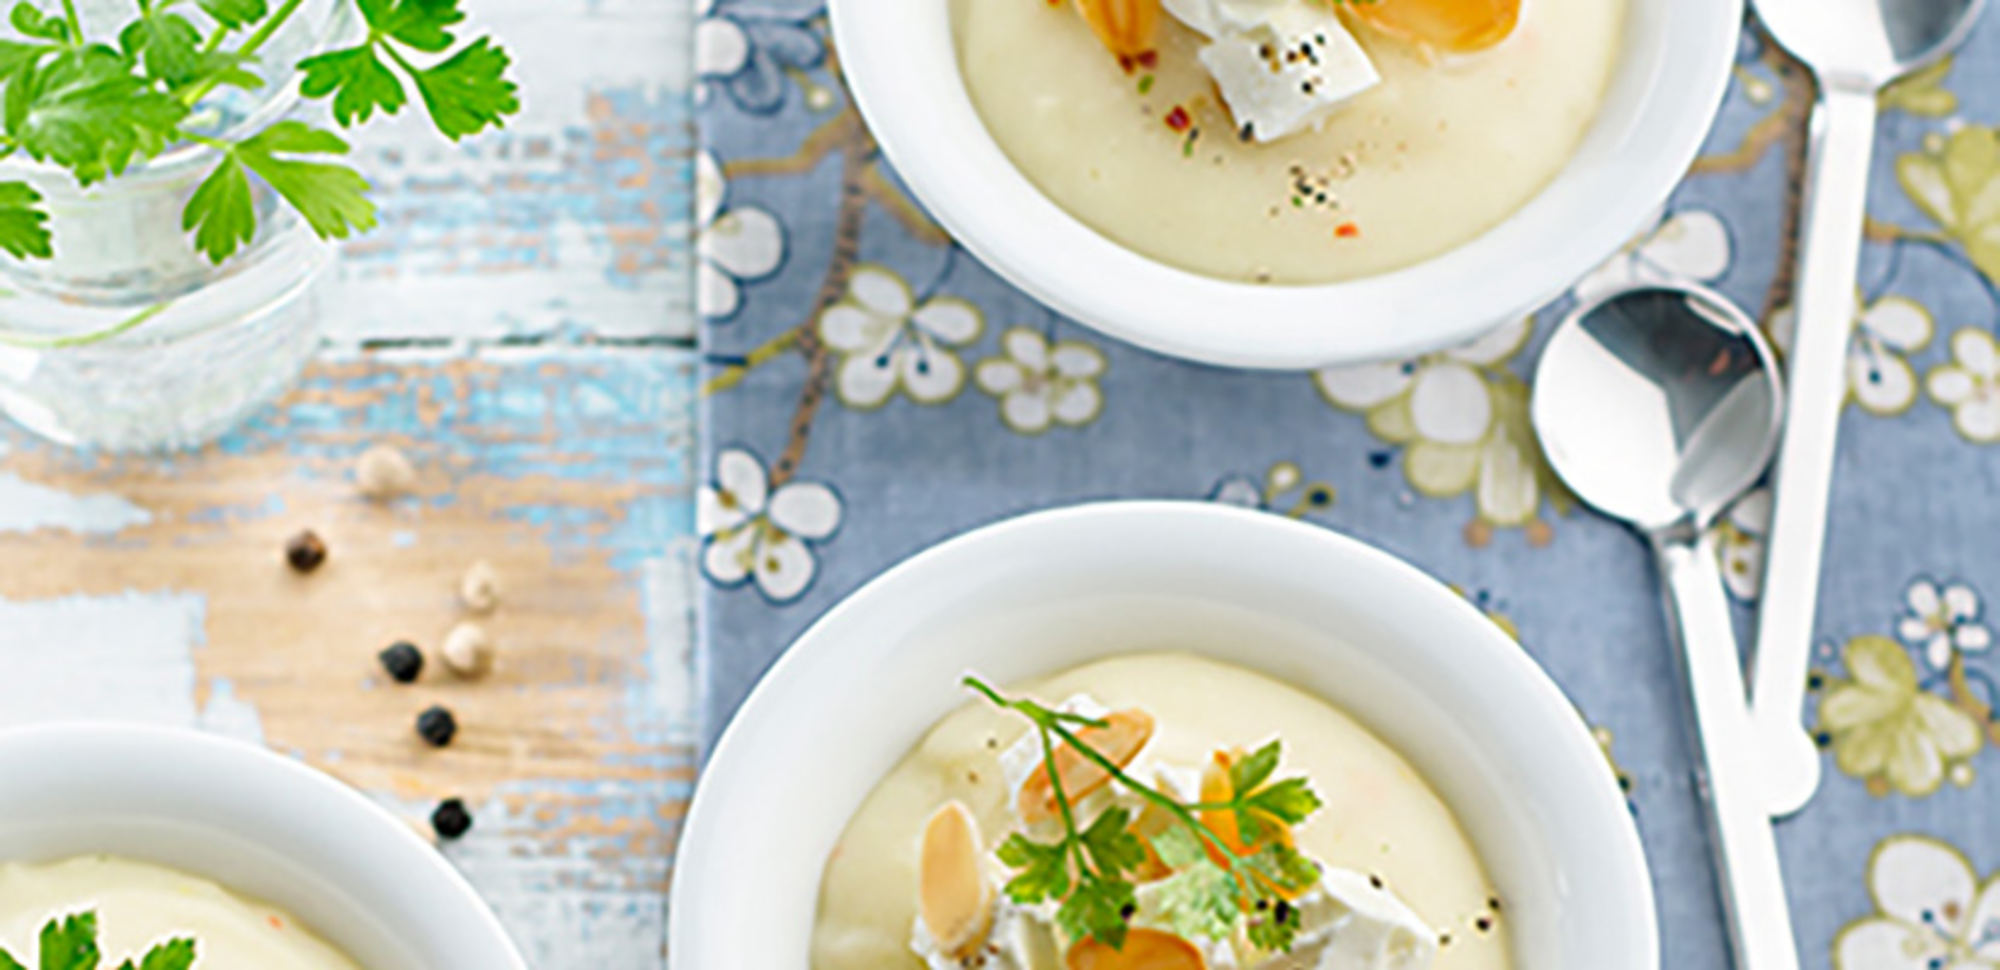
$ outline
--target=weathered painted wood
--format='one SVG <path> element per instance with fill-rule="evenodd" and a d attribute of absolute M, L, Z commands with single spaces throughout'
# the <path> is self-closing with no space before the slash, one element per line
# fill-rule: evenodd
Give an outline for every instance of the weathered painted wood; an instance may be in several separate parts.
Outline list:
<path fill-rule="evenodd" d="M 658 968 L 662 958 L 666 867 L 692 779 L 688 677 L 692 358 L 686 351 L 560 346 L 518 350 L 338 354 L 312 366 L 300 387 L 242 431 L 201 453 L 160 460 L 78 455 L 0 427 L 0 725 L 82 714 L 188 725 L 262 740 L 356 785 L 416 821 L 443 796 L 466 796 L 479 817 L 473 835 L 446 850 L 488 897 L 541 970 Z M 433 649 L 461 614 L 455 591 L 461 571 L 477 558 L 491 561 L 503 575 L 504 604 L 486 623 L 500 645 L 500 664 L 487 680 L 458 683 L 433 662 L 417 686 L 389 683 L 373 654 L 398 637 Z M 416 494 L 386 506 L 362 500 L 348 480 L 354 455 L 379 441 L 404 447 L 421 471 Z M 324 535 L 332 554 L 320 572 L 299 577 L 281 559 L 285 537 L 307 526 Z M 428 750 L 413 734 L 414 715 L 432 702 L 453 708 L 463 732 L 448 750 Z"/>
<path fill-rule="evenodd" d="M 536 336 L 563 331 L 611 337 L 693 339 L 689 232 L 693 142 L 690 97 L 692 0 L 480 0 L 463 5 L 513 51 L 524 108 L 506 129 L 453 145 L 435 134 L 417 111 L 368 127 L 357 141 L 359 163 L 373 181 L 383 220 L 380 230 L 346 244 L 326 302 L 328 335 L 338 343 Z"/>

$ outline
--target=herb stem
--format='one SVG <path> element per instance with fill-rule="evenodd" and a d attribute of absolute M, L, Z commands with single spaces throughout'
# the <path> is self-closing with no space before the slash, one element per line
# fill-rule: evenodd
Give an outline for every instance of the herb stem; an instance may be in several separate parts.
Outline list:
<path fill-rule="evenodd" d="M 269 40 L 296 12 L 303 4 L 303 0 L 287 0 L 261 24 L 234 52 L 246 61 Z M 213 91 L 221 82 L 220 76 L 213 76 L 198 83 L 182 95 L 183 102 L 191 107 Z M 216 47 L 216 42 L 228 31 L 218 29 L 211 39 L 210 48 Z M 67 4 L 73 0 L 63 0 Z"/>
<path fill-rule="evenodd" d="M 1054 746 L 1050 738 L 1049 726 L 1038 721 L 1037 728 L 1043 745 L 1045 770 L 1049 773 L 1053 790 L 1065 827 L 1065 844 L 1074 858 L 1080 881 L 1089 871 L 1075 820 L 1073 808 L 1067 796 L 1054 762 Z"/>
<path fill-rule="evenodd" d="M 47 337 L 29 336 L 0 329 L 0 344 L 32 350 L 52 350 L 79 347 L 107 341 L 137 328 L 162 313 L 173 305 L 173 300 L 168 300 L 152 305 L 109 327 L 90 333 Z"/>
<path fill-rule="evenodd" d="M 84 34 L 80 18 L 74 4 L 74 0 L 62 0 L 66 21 L 70 30 L 72 43 L 80 47 L 84 42 Z"/>

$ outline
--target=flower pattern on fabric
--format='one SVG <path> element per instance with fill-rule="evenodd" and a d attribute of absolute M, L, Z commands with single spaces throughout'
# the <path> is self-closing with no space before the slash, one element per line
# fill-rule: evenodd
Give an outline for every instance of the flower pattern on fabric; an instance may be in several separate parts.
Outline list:
<path fill-rule="evenodd" d="M 1926 387 L 1932 399 L 1952 412 L 1954 428 L 1967 440 L 1982 444 L 2000 443 L 2000 349 L 1993 337 L 1983 330 L 1966 328 L 1956 332 L 1949 342 L 1953 361 L 1933 369 L 1927 376 Z"/>
<path fill-rule="evenodd" d="M 1772 493 L 1768 487 L 1759 487 L 1741 497 L 1713 527 L 1716 551 L 1724 581 L 1733 597 L 1746 603 L 1755 603 L 1760 595 L 1772 508 Z"/>
<path fill-rule="evenodd" d="M 1954 58 L 1947 57 L 1936 64 L 1907 76 L 1891 84 L 1882 91 L 1878 99 L 1881 111 L 1898 111 L 1923 117 L 1942 118 L 1950 116 L 1958 110 L 1959 98 L 1943 84 L 1954 64 Z"/>
<path fill-rule="evenodd" d="M 2000 282 L 2000 130 L 1983 125 L 1966 125 L 1948 136 L 1928 138 L 1923 150 L 1899 157 L 1896 168 L 1901 185 L 1914 203 L 1943 229 L 1945 234 L 1964 248 L 1967 258 L 1991 281 Z"/>
<path fill-rule="evenodd" d="M 1727 272 L 1732 262 L 1732 247 L 1728 230 L 1720 218 L 1710 211 L 1690 208 L 1672 212 L 1627 244 L 1620 252 L 1578 283 L 1573 291 L 1579 299 L 1589 300 L 1624 286 L 1646 283 L 1683 282 L 1707 283 L 1717 280 Z"/>
<path fill-rule="evenodd" d="M 1877 417 L 1891 417 L 1906 413 L 1919 397 L 1919 380 L 1907 357 L 1928 348 L 1936 330 L 1931 312 L 1915 299 L 1889 294 L 1868 305 L 1857 301 L 1854 336 L 1848 351 L 1849 401 Z M 1779 348 L 1789 351 L 1797 320 L 1794 308 L 1787 305 L 1774 313 L 1766 326 Z"/>
<path fill-rule="evenodd" d="M 696 297 L 698 312 L 713 323 L 734 317 L 742 305 L 741 284 L 772 276 L 783 261 L 785 248 L 783 228 L 771 212 L 748 206 L 725 210 L 727 186 L 721 167 L 712 154 L 702 151 L 695 159 L 695 195 L 697 235 Z"/>
<path fill-rule="evenodd" d="M 1007 329 L 1000 339 L 1001 355 L 984 359 L 975 367 L 975 379 L 980 389 L 999 400 L 1002 422 L 1019 435 L 1040 435 L 1055 425 L 1081 428 L 1095 420 L 1103 408 L 1103 396 L 1097 380 L 1109 368 L 1105 355 L 1091 344 L 1076 340 L 1053 342 L 1029 326 Z"/>
<path fill-rule="evenodd" d="M 2000 970 L 2000 878 L 1980 883 L 1973 867 L 1961 851 L 1939 840 L 1919 835 L 1895 835 L 1878 844 L 1872 854 L 1866 879 L 1876 912 L 1844 927 L 1832 945 L 1834 970 Z"/>
<path fill-rule="evenodd" d="M 973 344 L 984 330 L 984 316 L 972 303 L 953 297 L 936 296 L 920 301 L 903 278 L 884 266 L 865 264 L 854 269 L 844 297 L 821 315 L 818 326 L 821 339 L 840 356 L 834 384 L 837 396 L 850 408 L 877 409 L 900 391 L 918 403 L 932 405 L 949 401 L 964 388 L 965 366 L 954 349 Z"/>
<path fill-rule="evenodd" d="M 824 63 L 827 49 L 810 22 L 822 12 L 823 0 L 695 0 L 695 71 L 700 81 L 695 96 L 700 102 L 711 98 L 711 89 L 720 89 L 743 111 L 758 115 L 771 115 L 784 106 L 789 79 Z"/>
<path fill-rule="evenodd" d="M 773 490 L 763 463 L 748 451 L 728 448 L 717 455 L 714 481 L 701 487 L 697 497 L 697 530 L 704 543 L 702 562 L 704 572 L 716 584 L 733 587 L 752 581 L 773 602 L 784 603 L 798 598 L 809 588 L 817 570 L 814 545 L 830 538 L 839 528 L 843 512 L 840 499 L 827 485 L 791 481 Z"/>
<path fill-rule="evenodd" d="M 1985 743 L 1978 722 L 1946 699 L 1922 689 L 1916 666 L 1905 649 L 1887 636 L 1865 635 L 1849 641 L 1842 656 L 1850 679 L 1828 682 L 1819 709 L 1821 740 L 1832 747 L 1836 764 L 1842 772 L 1867 782 L 1872 793 L 1885 794 L 1892 789 L 1914 798 L 1934 794 L 1950 771 L 1979 752 Z"/>
<path fill-rule="evenodd" d="M 1331 508 L 1337 500 L 1337 493 L 1333 485 L 1320 481 L 1308 481 L 1300 465 L 1290 461 L 1277 461 L 1267 469 L 1261 481 L 1247 475 L 1232 475 L 1221 479 L 1210 494 L 1211 500 L 1219 503 L 1277 513 L 1293 518 L 1303 519 L 1308 515 Z"/>
<path fill-rule="evenodd" d="M 1918 580 L 1909 587 L 1905 599 L 1907 610 L 1897 626 L 1898 635 L 1906 642 L 1921 648 L 1930 666 L 1939 670 L 1948 669 L 1955 654 L 1981 652 L 1992 646 L 1992 631 L 1981 619 L 1982 607 L 1976 592 L 1965 584 L 1952 584 L 1942 588 L 1927 580 Z"/>
<path fill-rule="evenodd" d="M 1541 453 L 1527 418 L 1528 386 L 1505 366 L 1520 351 L 1532 329 L 1531 320 L 1508 324 L 1464 346 L 1404 361 L 1325 369 L 1315 372 L 1314 380 L 1323 397 L 1338 409 L 1365 415 L 1369 429 L 1379 439 L 1405 447 L 1404 476 L 1413 488 L 1427 497 L 1448 498 L 1472 492 L 1480 522 L 1494 526 L 1526 526 L 1536 523 L 1542 497 L 1563 495 Z"/>

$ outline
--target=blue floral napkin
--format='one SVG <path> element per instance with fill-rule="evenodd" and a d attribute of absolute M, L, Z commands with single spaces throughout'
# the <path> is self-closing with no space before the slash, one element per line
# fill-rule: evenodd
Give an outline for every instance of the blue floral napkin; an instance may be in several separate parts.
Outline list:
<path fill-rule="evenodd" d="M 1657 883 L 1668 968 L 1729 965 L 1679 687 L 1645 550 L 1632 535 L 1574 506 L 1543 465 L 1525 422 L 1526 383 L 1542 335 L 1577 294 L 1466 346 L 1401 362 L 1283 376 L 1222 371 L 1158 359 L 1055 316 L 956 249 L 899 187 L 831 72 L 821 0 L 701 0 L 699 26 L 698 284 L 706 367 L 701 520 L 705 590 L 697 670 L 711 739 L 771 661 L 814 617 L 884 568 L 939 539 L 1024 511 L 1116 496 L 1215 499 L 1309 520 L 1392 549 L 1462 590 L 1523 642 L 1580 704 L 1630 794 Z M 1779 833 L 1807 966 L 1860 970 L 2000 969 L 2000 724 L 2000 668 L 1987 603 L 2000 593 L 2000 347 L 2000 133 L 2000 18 L 1989 18 L 1965 55 L 1885 95 L 1823 592 L 1811 712 L 1829 767 L 1820 798 Z M 1739 50 L 1735 85 L 1703 156 L 1657 222 L 1577 289 L 1647 278 L 1697 279 L 1731 294 L 1782 336 L 1810 83 L 1752 29 Z M 1742 502 L 1718 529 L 1733 595 L 1754 604 L 1769 496 Z"/>

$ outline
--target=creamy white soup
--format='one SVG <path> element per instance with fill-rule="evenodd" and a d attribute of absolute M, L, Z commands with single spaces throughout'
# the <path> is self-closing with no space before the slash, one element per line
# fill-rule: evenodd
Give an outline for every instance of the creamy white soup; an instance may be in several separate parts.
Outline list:
<path fill-rule="evenodd" d="M 1146 966 L 1247 970 L 1310 967 L 1459 970 L 1503 970 L 1512 966 L 1504 907 L 1451 809 L 1398 753 L 1330 704 L 1260 674 L 1191 655 L 1136 654 L 1085 665 L 1038 681 L 1002 687 L 1007 694 L 1113 721 L 1134 711 L 1151 720 L 1151 735 L 1126 769 L 1205 802 L 1220 796 L 1208 777 L 1175 785 L 1173 774 L 1218 763 L 1218 752 L 1250 752 L 1278 739 L 1283 758 L 1267 783 L 1304 777 L 1322 805 L 1284 838 L 1320 866 L 1325 880 L 1308 892 L 1285 894 L 1311 924 L 1292 953 L 1264 953 L 1190 934 L 1189 956 L 1165 963 L 1078 958 L 1072 938 L 1045 927 L 1052 907 L 1008 906 L 1002 884 L 1016 872 L 989 857 L 978 868 L 995 898 L 996 915 L 981 916 L 989 940 L 955 955 L 940 948 L 927 894 L 936 878 L 930 856 L 938 821 L 959 806 L 987 850 L 1017 831 L 1046 838 L 1051 823 L 1024 821 L 1024 766 L 1046 772 L 1030 720 L 978 697 L 943 720 L 881 781 L 853 816 L 825 866 L 811 953 L 812 970 L 890 970 L 982 966 L 990 970 Z M 1112 785 L 1075 803 L 1079 826 L 1104 806 L 1131 803 Z M 1134 926 L 1169 927 L 1172 916 L 1155 914 L 1151 885 L 1141 885 Z M 1161 832 L 1139 818 L 1132 831 Z M 1149 849 L 1149 865 L 1168 853 Z"/>
<path fill-rule="evenodd" d="M 1331 18 L 1347 27 L 1380 80 L 1331 108 L 1318 125 L 1265 142 L 1226 101 L 1202 53 L 1211 41 L 1170 12 L 1194 7 L 1263 10 L 1329 4 L 1334 0 L 1167 0 L 1145 65 L 1119 64 L 1067 0 L 950 0 L 959 58 L 967 90 L 991 134 L 1021 172 L 1058 206 L 1114 241 L 1155 260 L 1214 278 L 1282 284 L 1327 283 L 1378 274 L 1414 264 L 1461 245 L 1503 221 L 1547 186 L 1570 159 L 1597 113 L 1622 41 L 1624 0 L 1524 0 L 1505 40 L 1473 51 L 1445 52 L 1384 32 L 1348 11 Z M 1373 9 L 1393 13 L 1414 3 L 1452 8 L 1501 0 L 1374 0 Z M 1274 75 L 1295 52 L 1265 47 Z M 1308 76 L 1305 84 L 1347 84 L 1345 79 Z"/>
<path fill-rule="evenodd" d="M 39 932 L 49 921 L 85 912 L 95 913 L 104 966 L 116 966 L 128 958 L 137 966 L 153 946 L 179 937 L 195 940 L 197 970 L 359 970 L 356 964 L 284 911 L 235 894 L 207 880 L 154 865 L 106 856 L 85 856 L 49 864 L 0 864 L 0 946 L 29 966 L 35 966 Z"/>

